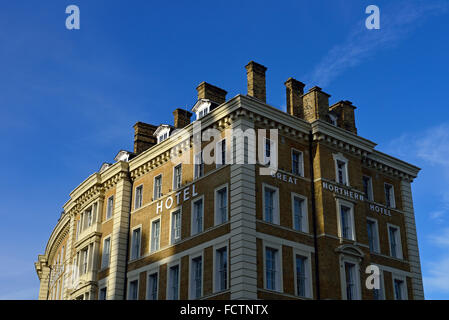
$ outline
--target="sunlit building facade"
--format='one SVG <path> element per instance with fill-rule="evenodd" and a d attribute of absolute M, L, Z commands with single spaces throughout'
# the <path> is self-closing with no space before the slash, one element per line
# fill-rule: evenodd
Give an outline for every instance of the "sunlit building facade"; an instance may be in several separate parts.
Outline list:
<path fill-rule="evenodd" d="M 248 93 L 227 99 L 225 90 L 204 82 L 197 87 L 198 100 L 191 110 L 175 109 L 173 124 L 153 125 L 141 122 L 135 124 L 133 152 L 120 151 L 111 164 L 105 163 L 73 191 L 42 255 L 35 264 L 41 284 L 38 299 L 149 299 L 153 300 L 182 299 L 424 299 L 411 187 L 411 183 L 417 176 L 419 168 L 376 150 L 376 143 L 357 135 L 354 107 L 350 101 L 341 101 L 329 106 L 329 95 L 316 86 L 304 93 L 304 84 L 292 78 L 285 81 L 287 111 L 266 104 L 265 67 L 251 61 L 247 66 Z M 212 128 L 219 135 L 201 142 L 201 150 L 195 147 L 195 128 L 200 123 L 200 134 Z M 380 270 L 378 285 L 373 289 L 366 285 L 371 270 Z M 205 152 L 216 160 L 212 163 L 205 161 Z M 245 133 L 242 140 L 235 139 L 235 132 Z M 265 172 L 274 161 L 277 169 Z M 267 133 L 265 137 L 258 135 L 259 130 Z M 239 154 L 243 154 L 243 163 L 239 161 Z M 254 155 L 258 163 L 249 161 Z"/>

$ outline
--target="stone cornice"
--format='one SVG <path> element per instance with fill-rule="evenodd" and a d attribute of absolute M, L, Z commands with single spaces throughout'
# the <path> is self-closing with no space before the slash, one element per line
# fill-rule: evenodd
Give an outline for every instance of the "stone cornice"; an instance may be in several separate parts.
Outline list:
<path fill-rule="evenodd" d="M 45 255 L 38 255 L 38 260 L 39 261 L 35 262 L 35 269 L 38 276 L 41 281 L 42 278 L 42 274 L 45 268 L 48 268 L 48 260 Z"/>
<path fill-rule="evenodd" d="M 56 250 L 59 248 L 60 244 L 64 239 L 68 235 L 70 227 L 70 215 L 65 214 L 58 222 L 56 226 L 53 230 L 50 237 L 46 247 L 44 256 L 48 264 L 50 264 L 52 260 Z"/>
<path fill-rule="evenodd" d="M 338 148 L 364 156 L 372 152 L 377 144 L 371 141 L 361 137 L 341 128 L 331 125 L 324 121 L 320 120 L 316 120 L 311 124 L 312 128 L 313 140 L 326 143 L 333 145 Z"/>
<path fill-rule="evenodd" d="M 83 209 L 83 207 L 93 199 L 101 195 L 107 189 L 114 186 L 119 181 L 128 177 L 128 162 L 118 162 L 100 174 L 99 173 L 95 173 L 90 176 L 69 194 L 71 198 L 64 206 L 64 212 L 53 230 L 47 243 L 44 256 L 39 256 L 39 261 L 35 264 L 37 273 L 42 269 L 42 257 L 45 257 L 46 263 L 47 264 L 51 262 L 56 251 L 61 243 L 70 231 L 70 220 Z"/>
<path fill-rule="evenodd" d="M 94 198 L 102 195 L 107 190 L 116 185 L 119 180 L 127 178 L 129 164 L 126 162 L 121 161 L 116 163 L 101 173 L 95 173 L 90 176 L 84 181 L 73 191 L 70 194 L 71 199 L 64 205 L 64 210 L 72 215 L 76 215 L 85 205 L 87 203 Z"/>
<path fill-rule="evenodd" d="M 367 156 L 362 159 L 363 164 L 368 167 L 375 169 L 384 174 L 389 175 L 393 177 L 398 177 L 406 181 L 411 182 L 416 178 L 420 168 L 398 159 L 375 150 Z"/>
<path fill-rule="evenodd" d="M 416 177 L 420 169 L 417 167 L 398 159 L 383 153 L 374 149 L 377 145 L 377 144 L 343 129 L 331 125 L 321 120 L 317 120 L 312 123 L 312 131 L 314 140 L 331 146 L 346 152 L 350 152 L 360 156 L 364 165 L 368 167 L 373 168 L 384 174 L 409 181 L 413 181 Z"/>
<path fill-rule="evenodd" d="M 194 123 L 192 123 L 182 129 L 182 131 L 175 132 L 169 139 L 157 144 L 130 161 L 129 166 L 132 179 L 135 179 L 167 162 L 171 160 L 171 150 L 175 150 L 175 153 L 180 154 L 186 150 L 191 148 L 193 144 L 193 129 Z M 223 128 L 231 124 L 236 117 L 240 104 L 238 97 L 235 97 L 215 109 L 201 119 L 201 126 L 202 130 L 212 127 L 219 128 Z"/>
<path fill-rule="evenodd" d="M 75 241 L 73 247 L 77 250 L 81 247 L 85 247 L 86 245 L 94 242 L 98 242 L 99 244 L 101 237 L 102 233 L 98 231 L 93 231 L 92 233 L 86 234 L 81 238 Z"/>
<path fill-rule="evenodd" d="M 202 131 L 211 127 L 217 129 L 225 129 L 229 127 L 235 119 L 242 117 L 246 117 L 262 127 L 269 128 L 279 129 L 281 134 L 301 139 L 308 140 L 308 134 L 310 126 L 307 122 L 302 119 L 293 117 L 278 109 L 263 103 L 258 100 L 248 96 L 238 95 L 211 111 L 208 115 L 201 119 Z M 186 150 L 192 147 L 193 123 L 182 129 L 185 134 L 189 134 L 189 138 L 181 133 L 175 134 L 168 139 L 152 147 L 130 161 L 130 170 L 132 179 L 136 179 L 141 176 L 167 162 L 171 159 L 171 152 L 172 148 L 176 154 L 180 154 Z"/>

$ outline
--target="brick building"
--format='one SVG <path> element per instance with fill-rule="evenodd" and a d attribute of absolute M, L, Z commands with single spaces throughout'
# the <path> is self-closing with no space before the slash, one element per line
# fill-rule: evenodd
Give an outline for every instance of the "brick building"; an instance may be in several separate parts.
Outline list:
<path fill-rule="evenodd" d="M 357 135 L 353 104 L 349 101 L 341 101 L 329 106 L 329 95 L 316 86 L 304 93 L 304 84 L 292 78 L 286 81 L 287 113 L 266 104 L 265 67 L 252 61 L 247 66 L 248 94 L 226 99 L 226 91 L 203 81 L 197 88 L 198 101 L 191 111 L 180 109 L 174 111 L 174 123 L 157 126 L 140 122 L 135 123 L 134 152 L 120 151 L 113 164 L 105 163 L 73 191 L 49 240 L 44 254 L 39 256 L 35 266 L 41 283 L 39 299 L 424 299 L 411 189 L 411 184 L 420 168 L 375 150 L 375 143 Z M 216 147 L 210 154 L 221 162 L 207 163 L 202 152 L 195 152 L 195 124 L 201 122 L 201 132 L 214 128 L 220 137 L 201 143 L 204 153 L 208 144 Z M 253 129 L 276 129 L 277 137 L 248 139 L 237 141 L 229 132 L 250 132 Z M 260 172 L 269 163 L 251 163 L 248 158 L 259 151 L 266 157 L 277 154 L 277 169 L 265 175 Z M 365 286 L 370 265 L 380 270 L 379 287 L 372 289 Z M 235 164 L 239 151 L 245 156 L 245 163 Z"/>

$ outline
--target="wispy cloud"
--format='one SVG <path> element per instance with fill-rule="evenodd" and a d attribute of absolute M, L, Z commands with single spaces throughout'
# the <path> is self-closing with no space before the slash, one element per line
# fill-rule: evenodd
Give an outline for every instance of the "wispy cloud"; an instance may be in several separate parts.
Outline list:
<path fill-rule="evenodd" d="M 412 159 L 418 161 L 428 169 L 422 174 L 435 175 L 433 182 L 439 181 L 444 176 L 444 181 L 449 178 L 449 123 L 443 123 L 422 131 L 411 133 L 405 133 L 398 138 L 391 141 L 387 148 L 390 153 L 404 159 Z M 437 222 L 442 223 L 449 214 L 449 190 L 445 188 L 437 188 L 438 201 L 438 208 L 429 213 L 429 217 L 433 219 Z"/>
<path fill-rule="evenodd" d="M 449 175 L 449 124 L 441 124 L 441 125 L 434 127 L 426 132 L 422 137 L 416 140 L 417 152 L 417 156 L 424 160 L 433 165 L 440 165 L 444 168 L 446 173 Z"/>
<path fill-rule="evenodd" d="M 424 130 L 404 134 L 390 143 L 387 148 L 388 152 L 397 156 L 418 163 L 423 169 L 422 174 L 422 183 L 430 189 L 434 191 L 432 197 L 433 208 L 430 209 L 426 216 L 428 222 L 434 226 L 431 230 L 431 234 L 421 234 L 424 236 L 421 240 L 432 248 L 438 248 L 438 254 L 432 256 L 431 261 L 422 261 L 423 273 L 423 279 L 426 295 L 431 296 L 435 293 L 449 293 L 449 190 L 445 187 L 446 182 L 449 178 L 449 123 L 443 123 Z M 417 212 L 417 214 L 426 214 L 426 212 Z"/>
<path fill-rule="evenodd" d="M 435 261 L 429 262 L 424 264 L 426 271 L 425 275 L 423 278 L 424 285 L 427 293 L 439 292 L 440 293 L 449 293 L 449 255 L 445 254 L 439 259 Z M 433 244 L 439 247 L 444 247 L 443 252 L 447 252 L 447 249 L 449 249 L 449 228 L 447 228 L 442 231 L 430 237 Z"/>
<path fill-rule="evenodd" d="M 445 293 L 449 293 L 449 256 L 437 262 L 433 262 L 428 264 L 428 276 L 423 277 L 423 281 L 425 285 L 426 293 L 428 293 L 436 291 Z"/>
<path fill-rule="evenodd" d="M 430 238 L 433 242 L 435 244 L 439 246 L 449 247 L 449 228 L 446 228 L 441 232 L 436 235 L 432 235 Z"/>
<path fill-rule="evenodd" d="M 448 2 L 436 1 L 402 1 L 386 7 L 380 7 L 381 15 L 380 19 L 381 23 L 379 30 L 368 30 L 365 26 L 365 20 L 361 21 L 357 26 L 348 36 L 344 42 L 334 46 L 314 69 L 309 77 L 311 83 L 318 83 L 322 86 L 326 86 L 347 69 L 358 65 L 368 58 L 374 55 L 383 49 L 395 46 L 422 23 L 432 16 L 443 14 L 448 11 L 449 6 Z M 365 15 L 364 19 L 369 15 Z"/>
<path fill-rule="evenodd" d="M 4 294 L 0 294 L 0 300 L 36 300 L 38 295 L 38 291 L 39 290 L 34 287 L 29 287 L 31 288 L 27 288 L 14 291 L 15 290 L 9 291 L 10 292 Z"/>

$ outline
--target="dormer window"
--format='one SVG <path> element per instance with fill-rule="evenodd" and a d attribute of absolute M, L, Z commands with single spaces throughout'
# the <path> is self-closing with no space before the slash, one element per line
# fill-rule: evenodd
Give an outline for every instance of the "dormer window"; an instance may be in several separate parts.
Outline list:
<path fill-rule="evenodd" d="M 172 127 L 168 125 L 160 125 L 155 132 L 154 135 L 157 139 L 157 143 L 160 143 L 168 139 L 170 136 L 171 131 Z"/>
<path fill-rule="evenodd" d="M 169 133 L 167 132 L 165 132 L 165 133 L 158 136 L 158 143 L 159 143 L 165 140 L 169 137 Z"/>
<path fill-rule="evenodd" d="M 121 161 L 127 162 L 131 159 L 130 158 L 131 153 L 127 151 L 123 150 L 121 150 L 116 156 L 114 159 L 114 161 L 118 162 Z M 104 170 L 104 165 L 102 167 Z"/>
<path fill-rule="evenodd" d="M 197 102 L 192 109 L 192 110 L 196 115 L 196 120 L 198 120 L 202 118 L 208 114 L 210 112 L 211 112 L 216 104 L 211 101 L 208 99 L 201 99 L 197 101 Z"/>
<path fill-rule="evenodd" d="M 205 107 L 205 108 L 197 112 L 197 119 L 199 119 L 203 117 L 209 113 L 209 107 Z"/>
<path fill-rule="evenodd" d="M 330 122 L 332 125 L 337 126 L 337 116 L 331 113 L 329 113 L 329 118 Z"/>

